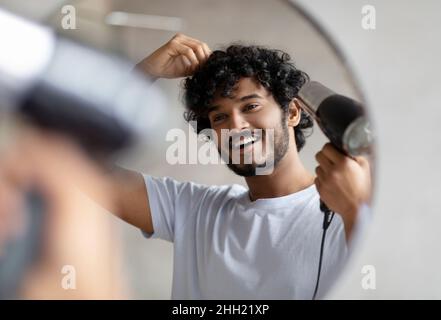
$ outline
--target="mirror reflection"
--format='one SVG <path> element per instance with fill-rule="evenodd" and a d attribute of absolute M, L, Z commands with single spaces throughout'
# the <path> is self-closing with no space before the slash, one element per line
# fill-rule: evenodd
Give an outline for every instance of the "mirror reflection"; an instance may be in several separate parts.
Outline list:
<path fill-rule="evenodd" d="M 49 198 L 48 220 L 56 220 L 59 232 L 46 231 L 49 235 L 71 241 L 79 252 L 68 254 L 70 249 L 54 248 L 50 241 L 42 244 L 67 270 L 90 277 L 86 297 L 158 299 L 323 299 L 341 273 L 356 243 L 371 217 L 372 171 L 372 130 L 362 98 L 349 70 L 328 40 L 290 1 L 216 1 L 194 0 L 120 1 L 100 0 L 63 3 L 47 17 L 46 22 L 62 36 L 128 59 L 134 64 L 133 72 L 147 77 L 150 86 L 162 92 L 163 105 L 152 98 L 147 114 L 153 116 L 155 107 L 162 109 L 154 128 L 128 157 L 119 153 L 115 165 L 92 160 L 75 146 L 66 149 L 66 141 L 32 128 L 22 129 L 28 133 L 17 139 L 18 148 L 29 150 L 33 160 L 48 171 L 47 181 L 42 188 L 57 197 Z M 13 160 L 2 167 L 5 172 L 16 172 L 16 148 L 8 152 Z M 38 297 L 38 286 L 33 284 L 23 290 L 25 297 Z M 54 270 L 33 267 L 35 279 Z M 66 179 L 82 192 L 73 196 L 66 184 Z M 67 212 L 58 219 L 51 218 L 51 211 Z M 122 244 L 113 233 L 122 232 Z M 63 297 L 70 298 L 69 291 L 63 291 Z M 106 284 L 97 290 L 93 284 Z M 100 276 L 93 276 L 94 267 Z M 68 173 L 60 179 L 60 172 Z"/>

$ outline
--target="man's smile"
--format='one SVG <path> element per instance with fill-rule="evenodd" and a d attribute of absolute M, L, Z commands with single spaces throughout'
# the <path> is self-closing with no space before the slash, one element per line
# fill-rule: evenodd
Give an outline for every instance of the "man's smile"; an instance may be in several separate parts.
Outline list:
<path fill-rule="evenodd" d="M 239 152 L 242 156 L 242 154 L 247 153 L 253 150 L 255 144 L 261 142 L 262 138 L 262 130 L 245 131 L 235 135 L 231 135 L 228 140 L 228 144 L 230 153 L 235 152 L 233 153 Z"/>

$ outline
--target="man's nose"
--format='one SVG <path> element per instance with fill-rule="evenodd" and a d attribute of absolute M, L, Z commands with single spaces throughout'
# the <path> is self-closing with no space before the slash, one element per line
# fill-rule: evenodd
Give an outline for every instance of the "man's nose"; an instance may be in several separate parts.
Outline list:
<path fill-rule="evenodd" d="M 249 127 L 249 124 L 245 118 L 241 113 L 241 112 L 237 110 L 233 110 L 231 115 L 230 118 L 229 129 L 231 130 L 235 130 L 240 131 L 244 129 Z"/>

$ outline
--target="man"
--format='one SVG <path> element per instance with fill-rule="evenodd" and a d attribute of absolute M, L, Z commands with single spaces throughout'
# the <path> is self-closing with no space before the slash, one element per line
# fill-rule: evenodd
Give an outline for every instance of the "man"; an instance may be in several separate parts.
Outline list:
<path fill-rule="evenodd" d="M 207 45 L 184 35 L 179 34 L 140 63 L 137 67 L 154 78 L 172 78 L 188 76 L 185 82 L 186 120 L 197 120 L 197 133 L 209 128 L 216 132 L 216 144 L 220 153 L 239 151 L 239 162 L 229 161 L 228 166 L 236 173 L 244 177 L 249 189 L 239 186 L 206 186 L 188 182 L 179 182 L 169 178 L 158 178 L 127 171 L 121 173 L 129 182 L 115 184 L 115 197 L 119 203 L 118 216 L 143 230 L 147 237 L 161 238 L 174 243 L 174 266 L 172 299 L 312 299 L 316 282 L 322 232 L 323 214 L 318 207 L 320 197 L 336 215 L 327 232 L 318 298 L 323 295 L 342 266 L 347 254 L 346 242 L 350 237 L 359 207 L 370 198 L 369 164 L 364 158 L 351 159 L 341 154 L 328 144 L 316 156 L 319 165 L 314 176 L 306 170 L 299 158 L 298 152 L 306 141 L 302 130 L 312 127 L 312 121 L 300 108 L 296 95 L 301 86 L 308 80 L 306 75 L 294 67 L 286 53 L 252 46 L 231 46 L 227 50 L 211 52 Z M 259 160 L 244 161 L 256 148 L 262 151 Z M 274 167 L 265 174 L 257 174 L 258 169 L 270 163 Z M 227 130 L 229 135 L 226 141 L 222 141 L 222 130 Z M 271 134 L 275 139 L 271 146 L 266 137 Z M 242 132 L 247 134 L 236 139 Z"/>

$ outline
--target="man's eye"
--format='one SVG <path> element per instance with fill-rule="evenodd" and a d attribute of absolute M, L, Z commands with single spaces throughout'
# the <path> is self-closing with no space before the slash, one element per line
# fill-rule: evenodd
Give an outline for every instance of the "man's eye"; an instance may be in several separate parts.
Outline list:
<path fill-rule="evenodd" d="M 214 116 L 212 121 L 214 122 L 218 122 L 224 119 L 225 117 L 225 115 L 223 114 L 218 114 L 220 115 L 216 115 Z"/>
<path fill-rule="evenodd" d="M 249 111 L 257 108 L 258 107 L 260 106 L 257 104 L 250 104 L 246 106 L 245 105 L 244 111 Z"/>

